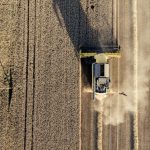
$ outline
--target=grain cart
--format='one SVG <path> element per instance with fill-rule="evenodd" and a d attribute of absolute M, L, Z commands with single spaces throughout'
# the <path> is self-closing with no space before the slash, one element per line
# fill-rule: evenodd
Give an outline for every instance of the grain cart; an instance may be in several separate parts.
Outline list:
<path fill-rule="evenodd" d="M 110 82 L 110 59 L 116 57 L 114 58 L 119 58 L 120 56 L 119 48 L 117 49 L 114 50 L 116 51 L 108 52 L 103 52 L 97 51 L 93 52 L 92 50 L 86 52 L 81 50 L 80 55 L 81 59 L 84 58 L 86 58 L 86 62 L 89 63 L 91 63 L 92 67 L 92 81 L 93 97 L 94 101 L 95 99 L 95 95 L 96 93 L 103 94 L 108 94 L 110 91 L 110 86 L 109 88 Z"/>

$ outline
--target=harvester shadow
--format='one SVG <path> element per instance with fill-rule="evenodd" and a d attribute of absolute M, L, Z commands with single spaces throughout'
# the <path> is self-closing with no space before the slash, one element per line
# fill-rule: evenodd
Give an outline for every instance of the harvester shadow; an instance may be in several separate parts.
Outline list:
<path fill-rule="evenodd" d="M 102 51 L 101 45 L 98 39 L 98 35 L 99 36 L 97 31 L 93 29 L 92 28 L 89 23 L 89 21 L 86 15 L 86 14 L 81 6 L 80 1 L 78 0 L 53 0 L 53 8 L 61 26 L 63 27 L 63 25 L 64 25 L 72 43 L 73 43 L 76 55 L 79 57 L 79 53 L 81 48 L 83 47 L 84 49 L 90 47 L 88 48 L 94 47 L 98 47 L 100 51 L 101 49 Z M 60 12 L 63 19 L 63 21 L 61 18 L 58 12 L 58 11 Z"/>

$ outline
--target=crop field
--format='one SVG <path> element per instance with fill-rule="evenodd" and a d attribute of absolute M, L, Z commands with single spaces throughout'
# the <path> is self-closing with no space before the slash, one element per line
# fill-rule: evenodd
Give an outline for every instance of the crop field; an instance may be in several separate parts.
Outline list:
<path fill-rule="evenodd" d="M 79 12 L 76 18 L 67 17 L 66 11 L 70 12 L 74 4 L 75 6 L 74 11 L 80 8 L 76 7 L 77 2 L 71 4 L 66 1 L 62 3 L 59 1 L 31 1 L 13 0 L 8 2 L 6 1 L 0 2 L 0 12 L 1 18 L 0 33 L 0 59 L 1 63 L 0 70 L 1 74 L 0 79 L 1 79 L 0 90 L 0 108 L 0 150 L 14 150 L 16 149 L 21 150 L 38 149 L 36 150 L 45 149 L 61 149 L 79 149 L 80 145 L 80 88 L 79 81 L 80 77 L 79 70 L 79 60 L 76 53 L 76 50 L 71 40 L 78 44 L 77 34 L 78 36 L 77 28 L 72 27 L 67 31 L 65 24 L 61 26 L 56 15 L 58 13 L 62 21 L 65 16 L 65 20 L 68 25 L 78 25 Z M 70 40 L 71 33 L 74 37 L 75 38 Z M 71 32 L 69 36 L 66 32 Z M 11 81 L 11 85 L 7 78 Z M 53 9 L 57 7 L 57 10 Z"/>
<path fill-rule="evenodd" d="M 149 1 L 135 0 L 131 2 L 130 0 L 29 0 L 1 0 L 0 3 L 0 150 L 150 150 L 150 121 L 149 117 L 150 113 L 150 78 L 149 43 L 150 35 L 149 30 L 150 24 Z M 111 87 L 111 94 L 106 97 L 97 97 L 96 101 L 92 101 L 93 92 L 91 88 L 92 82 L 91 65 L 87 64 L 85 60 L 80 58 L 80 47 L 100 49 L 104 51 L 108 51 L 107 46 L 111 47 L 118 44 L 120 45 L 121 58 L 117 59 L 113 58 L 110 61 Z M 125 92 L 126 96 L 120 95 L 121 92 Z"/>

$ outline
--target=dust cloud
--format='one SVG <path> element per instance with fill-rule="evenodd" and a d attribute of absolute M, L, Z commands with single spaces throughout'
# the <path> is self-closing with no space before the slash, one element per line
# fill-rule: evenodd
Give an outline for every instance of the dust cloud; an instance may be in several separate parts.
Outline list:
<path fill-rule="evenodd" d="M 105 125 L 111 124 L 112 125 L 117 125 L 124 122 L 124 117 L 127 112 L 133 113 L 135 109 L 135 105 L 133 101 L 133 100 L 130 99 L 123 95 L 121 95 L 118 93 L 110 93 L 112 94 L 103 95 L 103 96 L 96 94 L 96 99 L 94 103 L 94 109 L 99 112 L 103 111 L 103 120 Z M 131 93 L 129 91 L 128 95 L 133 93 Z"/>

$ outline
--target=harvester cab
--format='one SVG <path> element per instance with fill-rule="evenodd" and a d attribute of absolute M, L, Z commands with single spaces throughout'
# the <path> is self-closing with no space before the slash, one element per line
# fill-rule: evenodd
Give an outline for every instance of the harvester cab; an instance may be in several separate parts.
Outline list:
<path fill-rule="evenodd" d="M 109 71 L 109 65 L 107 62 L 106 64 L 102 63 L 94 63 L 92 64 L 92 68 L 93 84 L 93 88 L 95 92 L 100 93 L 107 93 L 109 89 L 110 76 Z"/>

